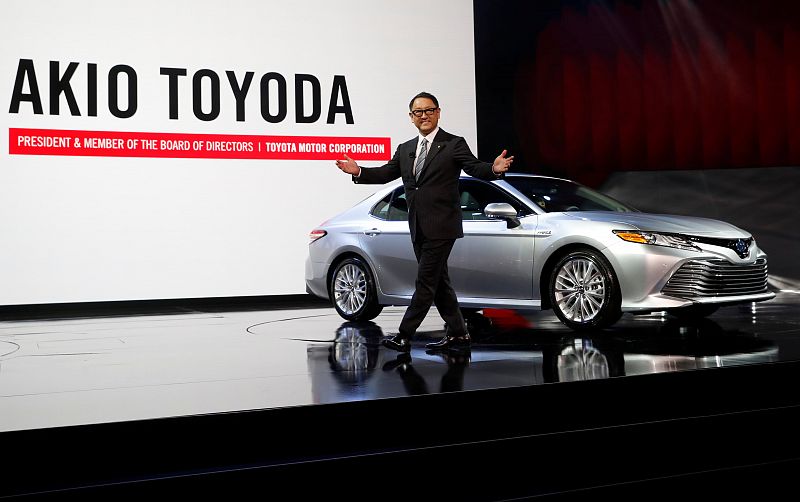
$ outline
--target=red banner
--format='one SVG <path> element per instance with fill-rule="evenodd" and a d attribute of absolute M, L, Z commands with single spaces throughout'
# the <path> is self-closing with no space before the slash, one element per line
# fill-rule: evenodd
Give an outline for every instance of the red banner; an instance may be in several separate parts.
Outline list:
<path fill-rule="evenodd" d="M 330 160 L 343 159 L 345 154 L 356 160 L 373 161 L 382 161 L 391 159 L 390 138 L 372 137 L 275 136 L 134 132 L 88 131 L 9 128 L 9 154 L 26 155 L 175 158 L 255 159 L 280 160 Z"/>

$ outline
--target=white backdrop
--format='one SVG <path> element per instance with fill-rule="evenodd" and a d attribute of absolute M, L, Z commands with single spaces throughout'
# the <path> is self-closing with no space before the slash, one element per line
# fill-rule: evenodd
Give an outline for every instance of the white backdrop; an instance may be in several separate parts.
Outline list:
<path fill-rule="evenodd" d="M 208 134 L 391 137 L 390 152 L 416 132 L 407 115 L 408 100 L 421 89 L 435 93 L 442 103 L 442 127 L 463 136 L 476 149 L 472 0 L 377 2 L 358 0 L 276 1 L 216 0 L 58 1 L 4 0 L 0 6 L 0 94 L 4 101 L 0 139 L 0 305 L 71 302 L 294 294 L 305 292 L 304 269 L 309 230 L 378 188 L 354 184 L 328 160 L 276 160 L 93 157 L 10 154 L 9 128 Z M 138 109 L 130 118 L 118 118 L 109 113 L 107 83 L 108 69 L 121 64 L 135 68 L 138 81 Z M 192 112 L 192 74 L 206 68 L 221 76 L 220 115 L 212 121 L 200 121 Z M 282 74 L 288 83 L 288 115 L 281 123 L 269 123 L 260 116 L 259 78 L 268 71 Z M 294 115 L 294 74 L 312 74 L 321 81 L 322 117 L 314 123 L 296 123 Z M 10 109 L 20 59 L 33 60 L 44 113 L 36 115 L 30 102 L 21 102 L 17 114 Z M 58 61 L 61 75 L 72 61 L 80 64 L 70 81 L 81 116 L 73 116 L 62 93 L 59 115 L 50 115 L 50 61 Z M 345 76 L 354 122 L 349 125 L 339 113 L 334 124 L 325 123 L 334 74 Z M 236 121 L 236 103 L 224 72 L 233 70 L 241 81 L 247 70 L 256 74 L 246 101 L 246 121 Z M 179 120 L 169 119 L 168 78 L 158 73 L 161 67 L 187 68 L 188 76 L 179 79 Z M 97 64 L 97 116 L 87 116 L 87 63 Z M 205 99 L 203 109 L 210 110 L 210 99 Z"/>

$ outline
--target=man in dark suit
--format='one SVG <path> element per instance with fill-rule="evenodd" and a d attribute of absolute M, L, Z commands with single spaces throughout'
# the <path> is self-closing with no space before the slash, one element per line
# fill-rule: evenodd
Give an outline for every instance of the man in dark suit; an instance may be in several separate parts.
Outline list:
<path fill-rule="evenodd" d="M 513 160 L 505 150 L 490 164 L 479 160 L 471 152 L 464 138 L 446 132 L 438 127 L 441 110 L 437 99 L 431 94 L 423 92 L 411 99 L 409 117 L 420 133 L 417 137 L 399 145 L 392 159 L 385 165 L 373 168 L 361 168 L 350 157 L 336 162 L 338 168 L 353 176 L 354 183 L 382 184 L 402 177 L 409 210 L 408 219 L 413 247 L 418 263 L 418 270 L 413 297 L 400 325 L 398 335 L 382 341 L 386 347 L 400 351 L 409 351 L 411 339 L 431 307 L 434 303 L 447 326 L 446 336 L 441 340 L 427 345 L 431 350 L 470 345 L 470 338 L 448 275 L 447 261 L 456 239 L 463 237 L 462 220 L 458 181 L 462 170 L 471 176 L 483 179 L 498 179 L 507 171 Z"/>

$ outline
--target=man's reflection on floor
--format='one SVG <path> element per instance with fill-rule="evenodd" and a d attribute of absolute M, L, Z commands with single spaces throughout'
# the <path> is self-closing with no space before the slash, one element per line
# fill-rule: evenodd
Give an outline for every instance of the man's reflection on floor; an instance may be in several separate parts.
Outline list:
<path fill-rule="evenodd" d="M 378 368 L 382 368 L 385 375 L 393 371 L 399 375 L 407 393 L 411 395 L 428 394 L 430 390 L 425 379 L 413 366 L 411 353 L 394 354 L 396 353 L 381 350 L 380 341 L 384 335 L 382 330 L 375 322 L 344 322 L 336 331 L 333 342 L 328 348 L 328 362 L 335 378 L 348 387 L 351 391 L 366 383 L 372 373 Z M 464 390 L 464 373 L 471 360 L 471 353 L 469 348 L 442 351 L 427 351 L 427 361 L 438 359 L 447 364 L 447 370 L 441 377 L 438 392 L 452 392 Z"/>
<path fill-rule="evenodd" d="M 471 353 L 469 347 L 457 350 L 431 351 L 425 352 L 431 356 L 441 358 L 447 365 L 447 370 L 441 378 L 439 392 L 454 392 L 463 390 L 464 373 L 471 360 Z M 427 383 L 423 377 L 413 367 L 411 354 L 401 353 L 393 360 L 389 361 L 382 366 L 384 371 L 396 371 L 400 376 L 408 395 L 418 395 L 430 393 Z"/>

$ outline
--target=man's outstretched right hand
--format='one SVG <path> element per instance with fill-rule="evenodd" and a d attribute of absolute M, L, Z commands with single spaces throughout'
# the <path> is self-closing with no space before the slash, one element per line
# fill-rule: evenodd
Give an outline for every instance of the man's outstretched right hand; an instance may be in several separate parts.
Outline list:
<path fill-rule="evenodd" d="M 339 169 L 346 173 L 351 175 L 356 176 L 360 175 L 361 170 L 354 160 L 345 154 L 345 160 L 336 160 L 336 164 Z"/>

